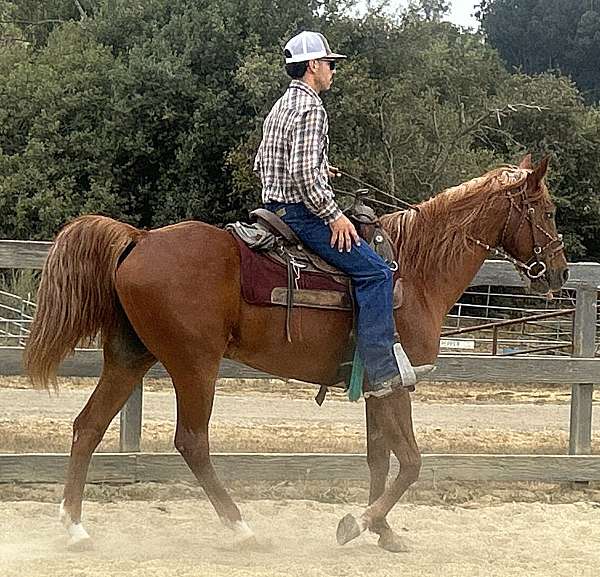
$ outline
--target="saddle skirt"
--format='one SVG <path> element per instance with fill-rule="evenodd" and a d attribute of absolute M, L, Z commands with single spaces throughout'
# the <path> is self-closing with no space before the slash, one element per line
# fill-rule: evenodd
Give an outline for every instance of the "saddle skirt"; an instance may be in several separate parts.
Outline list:
<path fill-rule="evenodd" d="M 353 305 L 350 278 L 338 269 L 330 265 L 301 243 L 290 228 L 274 214 L 264 209 L 258 209 L 251 214 L 258 222 L 251 224 L 238 222 L 226 225 L 226 229 L 231 232 L 239 246 L 241 261 L 241 276 L 242 296 L 247 303 L 255 305 L 268 306 L 280 305 L 288 308 L 299 307 L 353 311 Z M 371 242 L 375 249 L 389 239 L 383 231 L 375 230 Z M 394 308 L 401 306 L 402 295 L 401 281 L 397 278 L 394 288 Z M 391 253 L 391 247 L 385 246 L 386 255 Z"/>

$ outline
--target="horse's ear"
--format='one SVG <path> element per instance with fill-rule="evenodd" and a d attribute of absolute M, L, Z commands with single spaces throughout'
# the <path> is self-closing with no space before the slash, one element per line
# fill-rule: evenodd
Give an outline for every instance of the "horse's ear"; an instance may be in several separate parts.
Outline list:
<path fill-rule="evenodd" d="M 519 168 L 525 169 L 529 169 L 529 170 L 533 169 L 532 158 L 531 153 L 528 153 L 521 161 L 519 165 Z"/>
<path fill-rule="evenodd" d="M 527 180 L 531 188 L 533 189 L 537 188 L 539 184 L 546 174 L 549 165 L 550 155 L 547 155 L 541 160 L 539 164 L 534 167 L 532 171 L 528 175 Z"/>
<path fill-rule="evenodd" d="M 550 159 L 550 155 L 546 155 L 535 168 L 533 172 L 538 182 L 542 180 L 546 174 L 549 164 Z"/>

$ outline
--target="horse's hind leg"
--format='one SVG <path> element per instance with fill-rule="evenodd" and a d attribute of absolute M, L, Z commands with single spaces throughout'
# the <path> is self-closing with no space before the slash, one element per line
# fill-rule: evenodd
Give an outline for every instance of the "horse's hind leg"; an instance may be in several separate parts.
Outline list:
<path fill-rule="evenodd" d="M 211 462 L 209 446 L 209 420 L 211 415 L 215 390 L 215 381 L 218 373 L 219 359 L 198 367 L 175 371 L 170 370 L 175 387 L 177 402 L 177 423 L 175 439 L 175 445 L 204 490 L 222 522 L 234 532 L 239 543 L 252 544 L 256 542 L 253 532 L 243 520 L 240 511 L 218 478 Z"/>
<path fill-rule="evenodd" d="M 69 548 L 85 549 L 91 542 L 89 536 L 81 524 L 81 514 L 83 491 L 92 454 L 102 439 L 111 421 L 123 406 L 131 394 L 136 384 L 140 382 L 146 372 L 156 361 L 139 340 L 123 316 L 111 335 L 104 342 L 104 364 L 102 374 L 94 391 L 83 409 L 74 422 L 72 445 L 64 491 L 64 496 L 60 510 L 60 518 L 70 535 Z"/>

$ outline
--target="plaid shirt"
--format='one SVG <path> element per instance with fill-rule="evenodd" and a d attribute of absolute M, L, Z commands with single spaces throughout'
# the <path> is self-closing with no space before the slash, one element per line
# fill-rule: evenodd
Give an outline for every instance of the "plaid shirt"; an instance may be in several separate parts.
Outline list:
<path fill-rule="evenodd" d="M 328 176 L 328 118 L 321 100 L 316 92 L 308 85 L 298 80 L 292 80 L 287 90 L 275 104 L 265 120 L 263 127 L 263 135 L 254 164 L 254 171 L 260 176 L 262 183 L 262 202 L 304 203 L 310 211 L 328 223 L 338 218 L 342 214 L 334 199 Z"/>

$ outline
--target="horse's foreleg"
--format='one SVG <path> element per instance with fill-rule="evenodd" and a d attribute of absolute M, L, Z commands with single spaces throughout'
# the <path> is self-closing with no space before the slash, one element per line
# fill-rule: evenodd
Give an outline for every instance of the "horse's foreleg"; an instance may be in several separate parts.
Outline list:
<path fill-rule="evenodd" d="M 410 399 L 408 392 L 400 391 L 384 399 L 371 398 L 367 402 L 370 406 L 367 410 L 377 424 L 377 428 L 383 435 L 382 443 L 391 448 L 399 461 L 400 469 L 396 478 L 384 491 L 369 504 L 358 520 L 351 515 L 346 515 L 338 525 L 337 536 L 339 544 L 345 544 L 367 529 L 371 529 L 380 535 L 380 546 L 391 551 L 404 551 L 405 547 L 400 538 L 387 524 L 386 516 L 412 483 L 417 480 L 421 465 L 421 458 L 413 432 Z M 382 480 L 378 479 L 379 486 L 371 485 L 371 497 L 375 497 L 375 492 L 380 486 Z"/>
<path fill-rule="evenodd" d="M 385 489 L 390 466 L 389 462 L 390 456 L 390 450 L 385 440 L 381 419 L 376 408 L 371 402 L 366 402 L 367 452 L 367 461 L 370 472 L 370 480 L 369 503 L 370 504 L 377 500 L 383 493 Z"/>
<path fill-rule="evenodd" d="M 177 425 L 175 439 L 175 445 L 193 473 L 200 483 L 222 522 L 233 530 L 239 543 L 248 544 L 256 543 L 254 534 L 242 518 L 238 508 L 218 478 L 210 460 L 208 427 L 211 414 L 215 390 L 214 385 L 218 370 L 218 362 L 208 372 L 204 370 L 175 375 L 173 379 L 177 398 Z"/>
<path fill-rule="evenodd" d="M 385 491 L 390 465 L 390 450 L 385 437 L 377 404 L 366 402 L 367 443 L 367 460 L 370 472 L 370 478 L 369 505 L 373 504 Z M 388 524 L 386 516 L 373 521 L 370 530 L 379 535 L 378 545 L 387 550 L 398 552 L 407 550 L 403 540 Z"/>
<path fill-rule="evenodd" d="M 155 361 L 150 355 L 143 356 L 130 366 L 123 366 L 110 351 L 110 347 L 105 347 L 105 360 L 102 374 L 96 387 L 87 403 L 74 422 L 72 444 L 67 474 L 60 511 L 60 519 L 70 535 L 69 548 L 76 549 L 87 548 L 91 543 L 89 536 L 81 523 L 82 498 L 89 465 L 94 451 L 102 439 L 109 424 L 128 399 L 136 385 Z"/>

